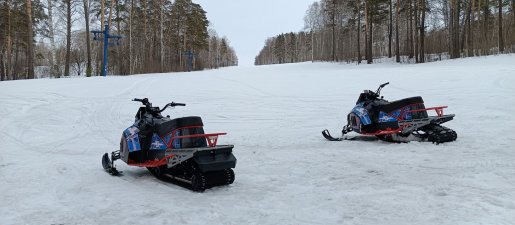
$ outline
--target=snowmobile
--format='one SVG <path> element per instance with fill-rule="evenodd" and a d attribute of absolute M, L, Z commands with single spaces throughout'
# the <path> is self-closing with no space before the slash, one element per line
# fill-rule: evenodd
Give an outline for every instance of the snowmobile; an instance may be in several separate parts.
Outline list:
<path fill-rule="evenodd" d="M 172 102 L 167 104 L 163 109 L 154 106 L 145 98 L 132 100 L 143 104 L 136 113 L 135 123 L 123 132 L 120 143 L 120 149 L 111 153 L 111 159 L 106 152 L 102 159 L 102 164 L 105 171 L 112 175 L 120 175 L 121 171 L 116 170 L 114 161 L 120 159 L 130 166 L 145 167 L 156 177 L 161 180 L 171 181 L 190 188 L 195 191 L 201 192 L 212 187 L 233 184 L 235 177 L 233 169 L 236 165 L 236 158 L 232 153 L 233 145 L 217 145 L 218 137 L 227 133 L 218 133 L 204 134 L 202 118 L 195 116 L 172 119 L 168 116 L 164 117 L 161 113 L 169 107 L 186 106 L 185 104 Z"/>
<path fill-rule="evenodd" d="M 408 98 L 390 102 L 384 99 L 380 94 L 382 89 L 390 82 L 380 85 L 376 92 L 370 90 L 366 90 L 360 94 L 355 106 L 347 116 L 347 125 L 343 126 L 342 136 L 338 138 L 332 137 L 327 129 L 322 131 L 322 135 L 329 141 L 334 141 L 351 140 L 356 137 L 349 138 L 346 134 L 353 131 L 362 135 L 369 136 L 375 136 L 382 140 L 392 142 L 427 141 L 437 144 L 455 141 L 457 138 L 457 133 L 451 129 L 443 126 L 440 124 L 450 121 L 454 118 L 455 114 L 444 115 L 444 110 L 448 106 L 442 106 L 426 108 L 423 100 L 420 96 Z M 428 111 L 435 110 L 437 116 L 428 116 Z"/>

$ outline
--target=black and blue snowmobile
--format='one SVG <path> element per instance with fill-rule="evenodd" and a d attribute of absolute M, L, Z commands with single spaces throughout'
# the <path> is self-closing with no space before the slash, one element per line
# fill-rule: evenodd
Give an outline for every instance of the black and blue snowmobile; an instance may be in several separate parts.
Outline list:
<path fill-rule="evenodd" d="M 169 103 L 162 109 L 152 106 L 148 98 L 132 100 L 143 103 L 136 114 L 135 123 L 124 131 L 121 138 L 120 149 L 111 153 L 111 159 L 107 153 L 103 154 L 102 163 L 104 170 L 112 175 L 118 175 L 122 173 L 116 169 L 113 162 L 120 159 L 130 166 L 145 167 L 158 179 L 182 183 L 190 186 L 192 190 L 201 192 L 211 187 L 232 184 L 235 178 L 234 169 L 236 165 L 236 158 L 232 153 L 233 145 L 217 145 L 218 137 L 227 133 L 220 133 L 204 134 L 202 118 L 194 116 L 172 119 L 168 116 L 164 117 L 161 113 L 169 107 L 186 106 L 182 103 Z"/>
<path fill-rule="evenodd" d="M 458 133 L 440 124 L 450 121 L 454 118 L 455 114 L 444 115 L 443 110 L 448 106 L 443 106 L 426 108 L 422 97 L 418 96 L 391 102 L 384 100 L 380 93 L 382 89 L 390 83 L 386 83 L 379 86 L 376 92 L 370 90 L 366 90 L 361 93 L 355 106 L 347 117 L 347 124 L 343 128 L 341 137 L 336 138 L 331 136 L 328 130 L 321 131 L 323 135 L 327 140 L 334 141 L 351 140 L 357 137 L 349 138 L 346 134 L 352 131 L 367 136 L 375 136 L 381 140 L 393 142 L 426 141 L 438 144 L 442 143 L 455 141 Z M 428 116 L 429 110 L 435 110 L 436 116 Z"/>

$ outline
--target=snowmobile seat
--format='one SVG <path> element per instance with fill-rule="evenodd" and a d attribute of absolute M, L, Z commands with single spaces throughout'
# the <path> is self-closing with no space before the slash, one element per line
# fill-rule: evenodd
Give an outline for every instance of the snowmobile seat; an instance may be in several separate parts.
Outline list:
<path fill-rule="evenodd" d="M 195 116 L 191 117 L 187 117 L 179 118 L 171 120 L 167 118 L 159 119 L 154 121 L 156 131 L 159 136 L 162 137 L 168 133 L 174 130 L 182 127 L 199 126 L 203 126 L 203 124 L 201 118 L 202 117 L 198 117 Z"/>
<path fill-rule="evenodd" d="M 377 106 L 376 110 L 381 111 L 388 113 L 399 109 L 406 106 L 414 104 L 420 104 L 424 103 L 422 97 L 419 96 L 415 97 L 407 98 L 391 102 L 390 102 L 386 104 L 382 104 Z"/>

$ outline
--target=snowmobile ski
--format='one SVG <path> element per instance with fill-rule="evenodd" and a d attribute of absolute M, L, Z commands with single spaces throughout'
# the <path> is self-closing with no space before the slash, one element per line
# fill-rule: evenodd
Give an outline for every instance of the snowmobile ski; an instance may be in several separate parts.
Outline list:
<path fill-rule="evenodd" d="M 114 166 L 113 162 L 109 159 L 108 153 L 105 153 L 102 158 L 102 165 L 105 171 L 110 174 L 114 176 L 117 176 L 121 174 L 122 172 L 117 170 Z"/>
<path fill-rule="evenodd" d="M 346 140 L 342 137 L 338 138 L 332 137 L 327 129 L 323 130 L 322 133 L 323 137 L 330 141 L 341 141 Z"/>

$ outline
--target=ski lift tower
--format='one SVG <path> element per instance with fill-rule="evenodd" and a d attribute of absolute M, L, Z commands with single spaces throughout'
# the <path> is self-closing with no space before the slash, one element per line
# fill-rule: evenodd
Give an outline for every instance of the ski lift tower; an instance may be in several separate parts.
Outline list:
<path fill-rule="evenodd" d="M 111 46 L 120 45 L 120 39 L 124 37 L 117 35 L 111 35 L 109 32 L 109 26 L 106 22 L 105 28 L 104 26 L 104 31 L 90 31 L 92 32 L 94 36 L 93 40 L 96 41 L 103 41 L 104 45 L 103 46 L 103 55 L 102 70 L 101 75 L 105 77 L 106 77 L 107 73 L 108 55 L 108 47 Z M 110 43 L 108 39 L 113 39 L 116 41 Z M 103 40 L 101 39 L 101 35 L 103 35 Z"/>

